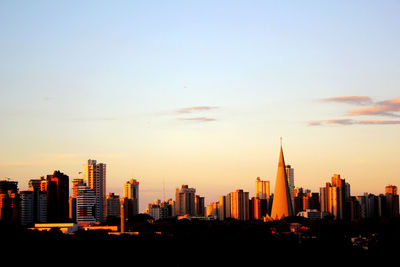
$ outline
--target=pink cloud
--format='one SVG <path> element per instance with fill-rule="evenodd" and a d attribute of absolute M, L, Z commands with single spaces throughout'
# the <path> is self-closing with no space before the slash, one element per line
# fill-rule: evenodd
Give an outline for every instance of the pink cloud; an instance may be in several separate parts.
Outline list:
<path fill-rule="evenodd" d="M 336 125 L 343 125 L 341 126 L 348 125 L 400 125 L 400 120 L 362 120 L 342 119 L 334 119 L 330 120 L 325 120 L 313 121 L 308 123 L 308 126 L 317 126 Z"/>
<path fill-rule="evenodd" d="M 356 105 L 365 105 L 372 104 L 373 102 L 371 98 L 366 96 L 339 96 L 337 97 L 333 97 L 320 99 L 320 101 L 325 102 L 334 102 L 351 104 Z"/>
<path fill-rule="evenodd" d="M 215 118 L 199 117 L 194 117 L 192 118 L 179 118 L 179 120 L 190 121 L 205 122 L 216 121 L 216 119 Z"/>
<path fill-rule="evenodd" d="M 375 106 L 357 109 L 350 110 L 347 114 L 351 116 L 370 115 L 379 115 L 390 116 L 399 117 L 400 115 L 393 113 L 396 112 L 400 112 L 400 98 L 393 98 L 395 99 L 384 100 L 386 101 L 377 102 Z"/>
<path fill-rule="evenodd" d="M 191 113 L 197 111 L 205 111 L 219 108 L 215 106 L 191 106 L 193 107 L 188 107 L 179 109 L 175 112 L 180 113 Z"/>

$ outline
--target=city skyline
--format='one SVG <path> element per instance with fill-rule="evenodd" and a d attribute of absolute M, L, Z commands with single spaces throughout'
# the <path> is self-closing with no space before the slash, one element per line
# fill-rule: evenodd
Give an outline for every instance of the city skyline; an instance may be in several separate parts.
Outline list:
<path fill-rule="evenodd" d="M 234 192 L 239 188 L 254 196 L 254 182 L 257 177 L 269 181 L 272 194 L 274 189 L 279 138 L 283 137 L 286 164 L 294 168 L 294 184 L 317 192 L 332 175 L 339 174 L 351 184 L 351 194 L 382 193 L 387 184 L 399 185 L 400 147 L 400 98 L 399 89 L 400 3 L 393 1 L 376 2 L 356 0 L 327 3 L 319 1 L 260 1 L 206 1 L 198 3 L 182 1 L 115 2 L 97 1 L 62 3 L 58 2 L 2 1 L 0 7 L 1 36 L 0 55 L 0 179 L 18 180 L 21 191 L 27 189 L 28 181 L 60 170 L 73 180 L 81 177 L 82 163 L 91 158 L 107 164 L 107 191 L 122 195 L 123 183 L 133 178 L 140 181 L 140 211 L 156 198 L 162 198 L 165 184 L 166 197 L 173 197 L 175 189 L 183 184 L 190 184 L 208 203 L 217 201 L 221 193 Z"/>
<path fill-rule="evenodd" d="M 268 188 L 270 184 L 275 187 L 276 181 L 280 179 L 282 184 L 282 181 L 286 181 L 287 185 L 285 186 L 289 186 L 289 181 L 295 181 L 294 176 L 294 169 L 289 165 L 287 165 L 283 159 L 282 142 L 281 145 L 281 149 L 279 155 L 279 162 L 277 165 L 278 172 L 275 179 L 263 181 L 260 181 L 260 177 L 258 177 L 252 182 L 256 184 L 256 189 L 254 192 L 250 192 L 250 196 L 260 198 L 257 193 L 258 183 L 263 182 L 268 182 Z M 147 208 L 149 203 L 151 203 L 155 200 L 166 201 L 170 199 L 174 199 L 174 195 L 170 195 L 166 196 L 164 191 L 162 193 L 162 197 L 159 191 L 151 192 L 154 197 L 153 199 L 145 194 L 144 198 L 139 192 L 137 186 L 135 195 L 140 195 L 141 199 L 140 201 L 140 205 L 136 208 L 137 212 L 143 213 Z M 140 179 L 136 178 L 136 179 L 131 178 L 123 184 L 122 184 L 120 189 L 112 191 L 108 190 L 106 182 L 101 188 L 104 192 L 104 202 L 105 200 L 105 196 L 109 194 L 114 194 L 126 198 L 124 197 L 132 198 L 126 194 L 128 194 L 126 190 L 128 184 L 132 184 L 139 185 Z M 86 183 L 90 184 L 92 183 L 88 177 L 84 178 L 76 178 L 70 179 L 69 183 L 70 187 L 70 196 L 74 196 L 74 180 L 79 180 L 83 181 L 86 186 Z M 354 193 L 353 190 L 349 182 L 349 189 L 348 194 L 352 196 L 361 196 L 365 194 L 370 194 L 379 195 L 384 193 L 384 190 L 377 190 L 377 192 L 372 192 Z M 315 193 L 319 193 L 322 187 L 323 188 L 326 181 L 324 181 L 318 188 L 317 190 L 311 190 L 314 186 L 295 185 L 294 188 L 304 190 L 309 190 Z M 217 193 L 218 196 L 216 198 L 210 199 L 205 195 L 205 202 L 203 199 L 204 204 L 216 203 L 223 193 L 222 191 Z M 18 183 L 18 187 L 20 191 L 24 191 L 31 187 L 31 181 L 25 186 L 20 184 L 19 179 L 13 179 Z M 89 163 L 92 164 L 93 162 L 96 167 L 97 161 L 98 160 L 90 159 L 85 161 L 83 168 L 84 172 L 85 172 Z M 289 187 L 288 187 L 286 191 L 287 192 L 283 194 L 290 194 L 292 204 L 293 202 L 294 193 L 290 192 Z M 285 171 L 291 170 L 291 177 L 289 180 L 288 176 L 282 174 L 283 170 L 281 168 Z M 232 188 L 236 188 L 235 191 L 241 190 L 242 192 L 243 187 L 239 185 L 232 185 Z M 176 185 L 174 188 L 175 194 L 175 199 L 178 190 L 181 185 Z M 99 167 L 101 164 L 101 168 L 105 167 L 106 163 L 99 163 Z M 342 174 L 334 173 L 332 177 L 340 176 Z M 273 198 L 275 190 L 269 192 Z M 393 184 L 385 184 L 385 191 L 387 186 L 391 186 Z M 45 176 L 37 177 L 37 178 L 44 179 Z M 182 184 L 182 187 L 187 187 L 187 184 Z M 55 170 L 54 173 L 59 172 L 59 170 Z M 4 178 L 12 180 L 12 179 L 8 177 Z M 140 198 L 135 198 L 139 202 Z M 164 184 L 163 185 L 163 189 L 165 191 Z M 252 191 L 246 189 L 244 191 Z M 82 176 L 88 176 L 87 174 Z M 269 197 L 270 195 L 264 197 Z M 282 177 L 285 176 L 285 179 Z M 283 168 L 282 166 L 286 166 Z"/>

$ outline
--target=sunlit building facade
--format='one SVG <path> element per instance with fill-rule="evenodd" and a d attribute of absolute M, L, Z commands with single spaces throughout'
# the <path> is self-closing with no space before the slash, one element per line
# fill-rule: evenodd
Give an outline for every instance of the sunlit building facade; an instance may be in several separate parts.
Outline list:
<path fill-rule="evenodd" d="M 218 220 L 225 220 L 227 215 L 226 210 L 226 201 L 227 197 L 225 196 L 221 196 L 219 197 L 218 206 Z"/>
<path fill-rule="evenodd" d="M 40 191 L 40 188 L 35 188 L 31 187 L 29 188 L 33 190 L 22 191 L 20 192 L 21 200 L 20 213 L 21 211 L 21 225 L 29 225 L 35 223 L 42 223 L 47 222 L 47 197 L 46 192 Z"/>
<path fill-rule="evenodd" d="M 397 192 L 397 186 L 391 185 L 385 186 L 386 209 L 386 213 L 387 217 L 399 217 L 399 196 Z"/>
<path fill-rule="evenodd" d="M 293 208 L 294 206 L 294 191 L 295 187 L 294 180 L 294 168 L 291 167 L 291 165 L 286 165 L 286 171 L 288 183 L 292 205 Z"/>
<path fill-rule="evenodd" d="M 72 195 L 69 199 L 69 218 L 74 222 L 76 222 L 76 215 L 77 211 L 76 206 L 76 200 L 78 193 L 78 186 L 81 185 L 86 185 L 86 184 L 82 178 L 76 178 L 72 180 Z"/>
<path fill-rule="evenodd" d="M 18 181 L 2 180 L 0 182 L 0 221 L 8 223 L 15 223 L 20 224 L 20 198 L 18 190 Z"/>
<path fill-rule="evenodd" d="M 69 216 L 69 176 L 57 170 L 52 175 L 48 175 L 40 178 L 40 191 L 46 192 L 47 202 L 47 222 L 64 222 L 68 220 Z"/>
<path fill-rule="evenodd" d="M 135 179 L 131 179 L 125 183 L 123 189 L 123 197 L 131 200 L 130 202 L 132 206 L 132 211 L 133 215 L 135 215 L 139 213 L 139 181 L 138 181 Z"/>
<path fill-rule="evenodd" d="M 233 218 L 239 220 L 249 220 L 249 192 L 245 192 L 241 189 L 239 189 L 235 191 L 237 192 L 231 192 L 230 195 L 230 200 L 231 218 Z"/>
<path fill-rule="evenodd" d="M 286 170 L 282 146 L 281 146 L 278 164 L 278 168 L 277 173 L 274 193 L 271 214 L 271 218 L 275 220 L 279 220 L 285 217 L 292 216 L 294 215 L 291 196 L 290 195 L 290 190 Z"/>
<path fill-rule="evenodd" d="M 252 200 L 251 205 L 253 217 L 255 220 L 260 219 L 265 216 L 270 212 L 268 208 L 269 207 L 270 199 L 270 182 L 261 180 L 258 176 L 255 182 L 255 196 Z"/>
<path fill-rule="evenodd" d="M 191 215 L 195 215 L 195 194 L 196 190 L 193 188 L 189 188 L 188 185 L 182 185 L 181 189 L 177 188 L 176 187 L 175 196 L 176 210 L 176 214 L 177 216 L 181 216 L 186 214 Z"/>
<path fill-rule="evenodd" d="M 328 212 L 333 215 L 335 219 L 347 219 L 346 216 L 350 213 L 344 209 L 346 209 L 346 201 L 349 201 L 350 192 L 350 186 L 345 181 L 345 179 L 341 179 L 340 174 L 334 174 L 331 179 L 331 183 L 326 183 L 326 186 L 324 188 L 320 188 L 320 194 L 321 212 Z"/>
<path fill-rule="evenodd" d="M 99 223 L 105 221 L 106 215 L 106 164 L 102 163 L 97 163 L 96 160 L 88 159 L 83 166 L 83 178 L 89 188 L 93 190 L 95 194 L 95 212 L 94 216 Z"/>
<path fill-rule="evenodd" d="M 82 184 L 78 186 L 78 188 L 76 200 L 76 211 L 77 209 L 76 219 L 79 224 L 91 224 L 99 221 L 96 219 L 96 208 L 97 198 L 94 190 L 88 186 L 84 184 Z"/>
<path fill-rule="evenodd" d="M 255 197 L 259 198 L 260 199 L 269 199 L 270 195 L 270 182 L 261 180 L 260 177 L 258 177 L 256 178 L 255 187 Z"/>

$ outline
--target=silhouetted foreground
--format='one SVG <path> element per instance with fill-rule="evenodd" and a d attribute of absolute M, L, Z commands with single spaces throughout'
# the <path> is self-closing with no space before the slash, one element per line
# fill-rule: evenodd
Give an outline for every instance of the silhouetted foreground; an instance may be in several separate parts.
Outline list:
<path fill-rule="evenodd" d="M 337 257 L 353 260 L 363 260 L 373 257 L 388 257 L 397 255 L 400 241 L 400 219 L 365 221 L 350 223 L 328 220 L 314 221 L 300 220 L 293 217 L 283 221 L 265 223 L 257 221 L 249 221 L 245 222 L 233 220 L 219 221 L 208 221 L 168 220 L 151 223 L 144 219 L 139 219 L 131 223 L 130 228 L 140 233 L 136 235 L 111 235 L 104 231 L 85 231 L 81 230 L 72 235 L 65 235 L 58 231 L 43 232 L 28 230 L 19 227 L 2 225 L 1 230 L 1 241 L 9 244 L 7 250 L 32 250 L 32 247 L 45 249 L 47 254 L 58 250 L 83 253 L 95 252 L 96 257 L 123 261 L 127 257 L 142 258 L 147 260 L 150 267 L 159 264 L 169 264 L 166 266 L 189 266 L 206 264 L 210 266 L 224 266 L 229 264 L 250 266 L 254 264 L 267 264 L 270 259 L 275 259 L 284 255 L 284 260 L 312 262 L 316 258 L 327 257 L 327 260 Z"/>

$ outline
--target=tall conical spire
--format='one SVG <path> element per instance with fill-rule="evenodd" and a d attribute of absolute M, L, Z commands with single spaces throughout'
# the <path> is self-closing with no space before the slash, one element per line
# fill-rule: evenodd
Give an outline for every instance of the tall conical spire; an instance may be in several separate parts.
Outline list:
<path fill-rule="evenodd" d="M 287 177 L 284 158 L 282 144 L 281 146 L 278 165 L 278 169 L 276 179 L 275 188 L 272 207 L 271 216 L 272 219 L 277 220 L 281 219 L 284 217 L 291 216 L 293 215 L 293 211 Z"/>

